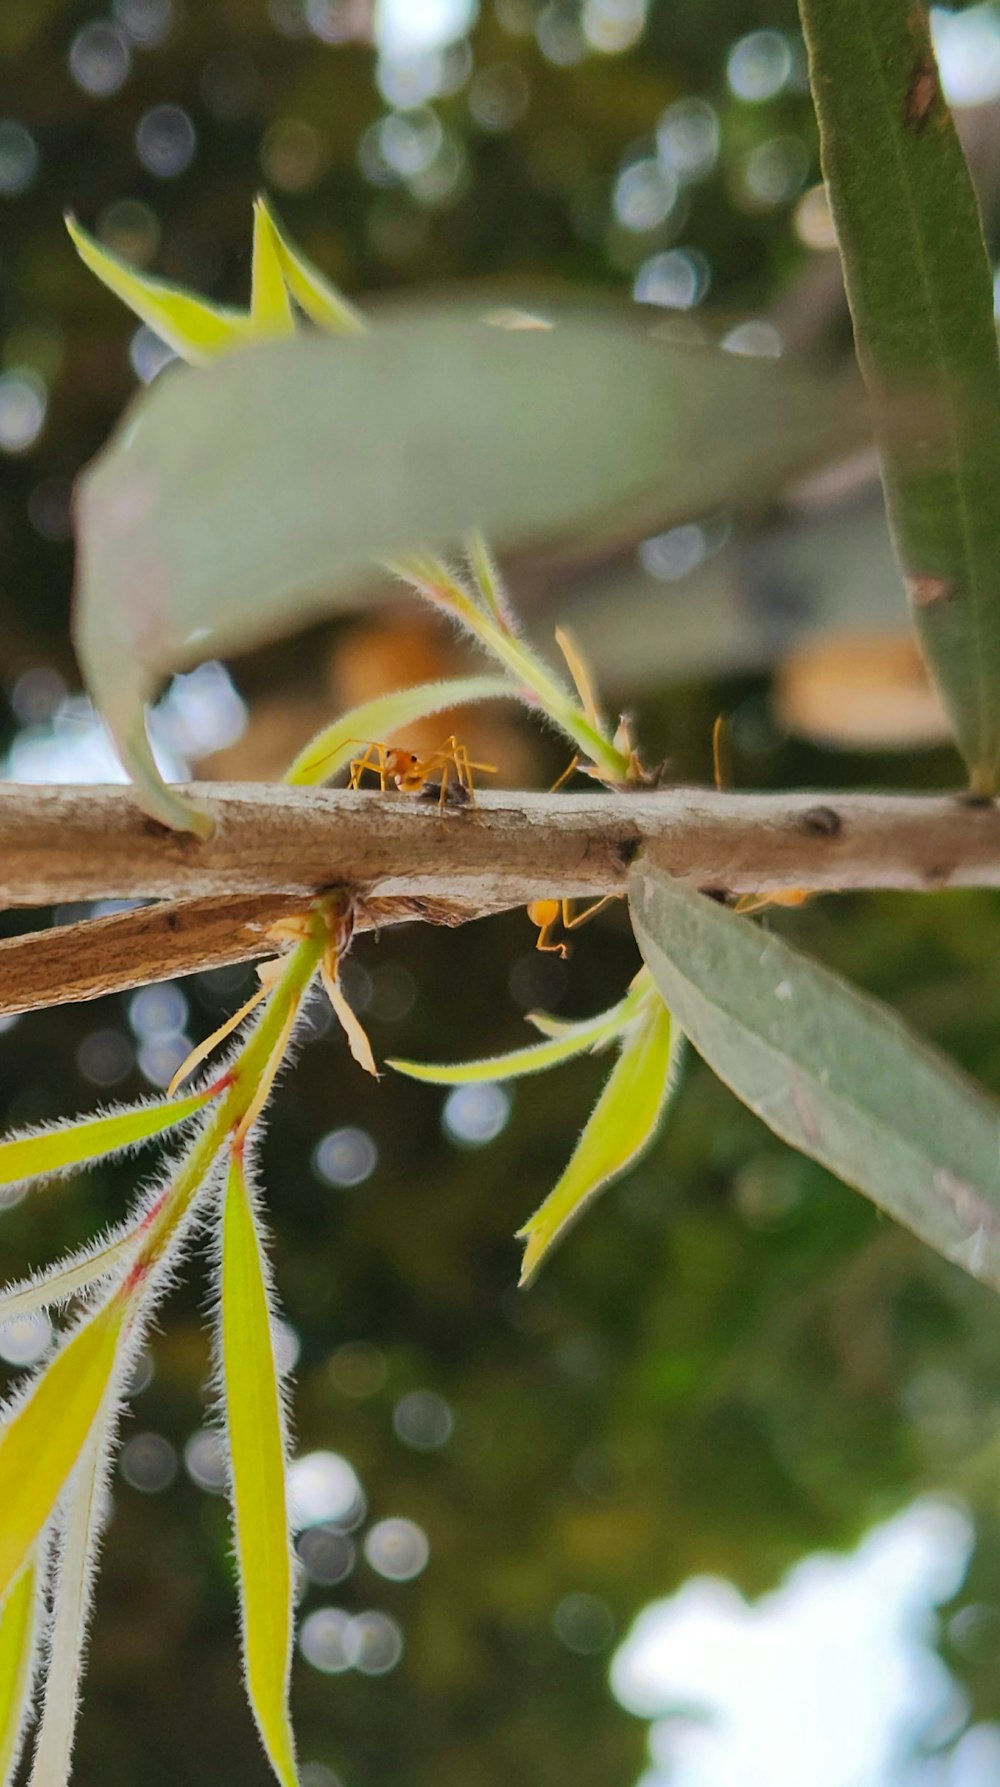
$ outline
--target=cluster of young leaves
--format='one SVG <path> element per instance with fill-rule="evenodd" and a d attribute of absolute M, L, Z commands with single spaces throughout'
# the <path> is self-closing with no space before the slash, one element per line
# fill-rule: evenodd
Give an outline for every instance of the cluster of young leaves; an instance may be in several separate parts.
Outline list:
<path fill-rule="evenodd" d="M 7 1406 L 0 1432 L 0 1481 L 3 1485 L 0 1531 L 0 1779 L 8 1784 L 16 1768 L 44 1659 L 44 1686 L 31 1775 L 34 1787 L 59 1787 L 69 1774 L 92 1582 L 106 1508 L 106 1483 L 120 1409 L 138 1344 L 191 1236 L 208 1233 L 220 1259 L 219 1377 L 227 1430 L 247 1691 L 265 1750 L 285 1787 L 297 1779 L 286 1699 L 292 1636 L 292 1580 L 286 1497 L 284 1416 L 273 1348 L 268 1270 L 253 1181 L 254 1129 L 286 1051 L 308 986 L 322 966 L 344 1014 L 335 970 L 350 919 L 334 899 L 318 904 L 272 977 L 263 1012 L 219 1075 L 193 1092 L 12 1138 L 0 1145 L 0 1184 L 41 1184 L 80 1165 L 189 1128 L 192 1137 L 114 1231 L 0 1295 L 0 1321 L 79 1298 L 80 1308 L 54 1356 Z"/>

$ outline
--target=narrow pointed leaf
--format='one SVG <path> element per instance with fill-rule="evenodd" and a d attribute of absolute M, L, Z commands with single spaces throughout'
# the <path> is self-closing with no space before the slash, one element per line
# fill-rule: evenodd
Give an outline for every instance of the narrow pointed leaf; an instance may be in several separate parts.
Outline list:
<path fill-rule="evenodd" d="M 411 1078 L 432 1084 L 451 1085 L 502 1081 L 546 1070 L 611 1041 L 623 1029 L 622 1007 L 616 1007 L 586 1023 L 567 1028 L 566 1034 L 498 1056 L 466 1063 L 446 1064 L 423 1063 L 391 1058 L 386 1065 Z"/>
<path fill-rule="evenodd" d="M 661 339 L 639 312 L 606 308 L 563 314 L 550 330 L 517 332 L 491 326 L 466 307 L 450 305 L 397 314 L 374 332 L 335 336 L 304 333 L 156 381 L 129 409 L 113 439 L 80 479 L 76 505 L 78 540 L 75 639 L 85 679 L 149 811 L 168 824 L 205 829 L 205 819 L 164 785 L 143 742 L 143 707 L 166 674 L 309 624 L 357 599 L 375 563 L 398 560 L 421 548 L 447 552 L 479 527 L 503 550 L 565 539 L 607 540 L 773 487 L 845 438 L 845 406 L 792 367 Z"/>
<path fill-rule="evenodd" d="M 41 1610 L 40 1573 L 33 1553 L 10 1591 L 0 1611 L 0 1787 L 9 1787 L 15 1771 L 29 1711 L 38 1641 Z"/>
<path fill-rule="evenodd" d="M 993 274 L 971 178 L 941 86 L 923 0 L 800 0 L 821 137 L 823 166 L 844 267 L 859 360 L 872 398 L 891 523 L 917 626 L 978 793 L 995 793 L 1000 769 L 1000 509 L 995 496 L 1000 452 L 1000 362 L 994 318 Z"/>
<path fill-rule="evenodd" d="M 110 1382 L 125 1317 L 125 1302 L 117 1295 L 75 1332 L 33 1385 L 27 1397 L 6 1420 L 0 1434 L 0 1597 L 6 1593 L 47 1523 L 86 1442 Z"/>
<path fill-rule="evenodd" d="M 249 1698 L 265 1750 L 283 1787 L 294 1787 L 296 1776 L 293 1741 L 287 1705 L 292 1633 L 292 1587 L 282 1407 L 273 1347 L 268 1291 L 256 1219 L 240 1156 L 234 1153 L 227 1186 L 224 1217 L 222 1279 L 222 1338 L 226 1404 L 231 1453 L 231 1479 L 240 1585 L 244 1657 Z"/>
<path fill-rule="evenodd" d="M 65 225 L 84 264 L 176 353 L 193 364 L 205 364 L 223 354 L 248 344 L 253 335 L 247 314 L 227 307 L 214 305 L 164 281 L 139 272 L 92 237 L 69 213 Z"/>
<path fill-rule="evenodd" d="M 22 1281 L 0 1291 L 0 1324 L 6 1324 L 39 1310 L 63 1303 L 81 1291 L 105 1278 L 124 1271 L 136 1249 L 142 1226 L 142 1217 L 133 1226 L 104 1243 L 82 1250 Z"/>
<path fill-rule="evenodd" d="M 346 1037 L 352 1058 L 365 1071 L 375 1078 L 380 1077 L 367 1033 L 347 1000 L 336 974 L 331 972 L 326 960 L 321 965 L 322 982 L 335 1015 Z"/>
<path fill-rule="evenodd" d="M 265 204 L 258 199 L 254 205 L 254 231 L 253 236 L 251 320 L 255 339 L 278 338 L 294 333 L 295 321 L 284 278 L 274 222 Z"/>
<path fill-rule="evenodd" d="M 0 1186 L 59 1175 L 86 1163 L 133 1148 L 185 1122 L 202 1110 L 210 1095 L 203 1091 L 184 1098 L 160 1100 L 77 1122 L 63 1124 L 0 1142 Z"/>
<path fill-rule="evenodd" d="M 79 1706 L 88 1625 L 95 1577 L 97 1550 L 106 1513 L 105 1481 L 109 1423 L 106 1416 L 99 1418 L 83 1450 L 62 1509 L 58 1535 L 58 1561 L 42 1712 L 29 1787 L 64 1787 L 68 1781 Z"/>
<path fill-rule="evenodd" d="M 518 1234 L 527 1240 L 520 1281 L 524 1285 L 535 1275 L 547 1253 L 595 1195 L 634 1162 L 651 1141 L 659 1125 L 673 1085 L 681 1038 L 662 1000 L 651 997 L 623 1041 L 622 1050 L 565 1171 L 555 1188 Z"/>
<path fill-rule="evenodd" d="M 324 276 L 287 235 L 265 198 L 259 197 L 255 209 L 264 213 L 270 224 L 276 252 L 287 288 L 303 312 L 316 324 L 332 333 L 357 333 L 366 329 L 365 319 Z"/>
<path fill-rule="evenodd" d="M 767 931 L 642 862 L 630 878 L 630 902 L 636 938 L 657 984 L 694 1046 L 724 1082 L 778 1135 L 840 1176 L 942 1254 L 1000 1290 L 1000 1107 L 938 1052 L 910 1031 L 896 1014 Z"/>
<path fill-rule="evenodd" d="M 327 781 L 346 767 L 352 758 L 362 755 L 365 744 L 389 740 L 404 728 L 438 712 L 486 700 L 518 698 L 521 692 L 513 681 L 497 677 L 478 676 L 421 684 L 373 698 L 349 711 L 319 733 L 301 750 L 283 779 L 290 785 L 315 785 Z"/>

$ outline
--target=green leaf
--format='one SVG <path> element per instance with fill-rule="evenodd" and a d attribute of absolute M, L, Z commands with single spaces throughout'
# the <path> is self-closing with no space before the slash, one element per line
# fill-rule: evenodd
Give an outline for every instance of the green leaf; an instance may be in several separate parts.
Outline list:
<path fill-rule="evenodd" d="M 36 1557 L 32 1554 L 12 1587 L 0 1612 L 0 1785 L 8 1787 L 14 1775 L 29 1711 L 41 1612 L 41 1582 Z"/>
<path fill-rule="evenodd" d="M 37 1310 L 66 1302 L 71 1297 L 102 1279 L 123 1271 L 134 1253 L 142 1230 L 144 1216 L 108 1240 L 83 1249 L 28 1278 L 0 1291 L 0 1325 L 19 1319 Z"/>
<path fill-rule="evenodd" d="M 996 497 L 1000 444 L 1000 361 L 993 312 L 993 280 L 977 203 L 954 123 L 941 93 L 925 5 L 915 0 L 800 0 L 820 129 L 824 171 L 843 261 L 859 359 L 873 402 L 891 524 L 917 625 L 978 793 L 994 793 L 1000 766 L 1000 509 Z"/>
<path fill-rule="evenodd" d="M 277 234 L 271 215 L 262 199 L 254 202 L 254 230 L 253 234 L 251 320 L 255 339 L 279 338 L 295 333 L 295 320 L 284 278 Z"/>
<path fill-rule="evenodd" d="M 77 251 L 87 267 L 180 357 L 199 366 L 250 342 L 254 338 L 251 320 L 244 312 L 210 303 L 159 279 L 139 272 L 91 236 L 71 214 L 66 214 L 66 225 Z"/>
<path fill-rule="evenodd" d="M 56 1176 L 81 1165 L 135 1147 L 183 1123 L 203 1109 L 211 1094 L 203 1090 L 184 1098 L 154 1101 L 97 1117 L 51 1127 L 0 1142 L 0 1185 L 11 1185 L 35 1179 Z"/>
<path fill-rule="evenodd" d="M 282 1787 L 295 1787 L 296 1775 L 293 1740 L 287 1705 L 292 1633 L 292 1587 L 281 1398 L 274 1356 L 267 1283 L 256 1219 L 240 1153 L 233 1152 L 224 1211 L 221 1315 L 226 1404 L 231 1453 L 232 1493 L 240 1583 L 244 1655 L 249 1699 L 265 1749 Z"/>
<path fill-rule="evenodd" d="M 523 1286 L 534 1277 L 546 1255 L 597 1193 L 629 1167 L 653 1139 L 674 1084 L 681 1038 L 662 999 L 647 994 L 640 1014 L 626 1034 L 620 1054 L 567 1167 L 556 1186 L 518 1234 L 527 1240 L 520 1281 Z"/>
<path fill-rule="evenodd" d="M 0 1593 L 2 1599 L 25 1564 L 50 1517 L 87 1440 L 109 1386 L 126 1315 L 126 1301 L 117 1294 L 73 1334 L 0 1428 Z"/>
<path fill-rule="evenodd" d="M 305 314 L 316 324 L 332 333 L 357 333 L 367 328 L 364 318 L 336 289 L 291 240 L 280 224 L 265 197 L 259 196 L 255 204 L 255 214 L 265 216 L 270 226 L 275 250 L 287 289 Z"/>
<path fill-rule="evenodd" d="M 518 698 L 521 693 L 514 681 L 482 676 L 446 680 L 414 686 L 369 700 L 344 714 L 335 722 L 322 730 L 301 750 L 283 779 L 290 785 L 316 785 L 329 780 L 349 763 L 370 742 L 385 741 L 405 727 L 443 710 L 490 699 Z"/>
<path fill-rule="evenodd" d="M 51 1622 L 47 1636 L 48 1663 L 45 1675 L 43 1707 L 35 1747 L 30 1787 L 64 1787 L 68 1780 L 79 1705 L 87 1631 L 94 1585 L 97 1547 L 108 1506 L 105 1482 L 111 1424 L 106 1415 L 96 1423 L 84 1447 L 59 1513 L 57 1570 Z"/>
<path fill-rule="evenodd" d="M 399 314 L 373 332 L 333 337 L 305 333 L 159 380 L 134 403 L 108 447 L 84 473 L 77 492 L 78 556 L 74 633 L 85 679 L 149 811 L 165 823 L 206 832 L 207 820 L 161 781 L 145 739 L 142 709 L 163 677 L 208 655 L 223 655 L 312 622 L 352 600 L 375 564 L 423 547 L 444 551 L 479 526 L 503 549 L 575 536 L 577 546 L 766 490 L 843 437 L 844 409 L 792 368 L 664 339 L 638 311 L 611 307 L 566 314 L 549 330 L 512 332 L 451 306 Z"/>
<path fill-rule="evenodd" d="M 387 1065 L 408 1077 L 428 1083 L 447 1085 L 502 1081 L 548 1069 L 587 1051 L 596 1051 L 619 1035 L 633 1020 L 649 997 L 649 979 L 645 976 L 641 985 L 633 984 L 624 1001 L 589 1020 L 566 1022 L 550 1019 L 543 1014 L 529 1014 L 529 1019 L 551 1039 L 502 1055 L 466 1063 L 448 1064 L 429 1064 L 400 1059 L 387 1060 Z"/>
<path fill-rule="evenodd" d="M 589 1025 L 580 1027 L 571 1035 L 537 1044 L 499 1056 L 466 1063 L 446 1064 L 429 1064 L 391 1058 L 386 1065 L 406 1076 L 424 1082 L 451 1086 L 473 1083 L 502 1081 L 545 1070 L 610 1041 L 620 1032 L 620 1022 L 610 1021 L 611 1013 L 593 1021 Z"/>
<path fill-rule="evenodd" d="M 630 879 L 630 903 L 637 940 L 654 979 L 696 1049 L 720 1077 L 775 1133 L 840 1176 L 945 1256 L 1000 1290 L 1000 1107 L 937 1052 L 913 1034 L 894 1013 L 746 918 L 742 918 L 652 866 L 639 862 Z"/>

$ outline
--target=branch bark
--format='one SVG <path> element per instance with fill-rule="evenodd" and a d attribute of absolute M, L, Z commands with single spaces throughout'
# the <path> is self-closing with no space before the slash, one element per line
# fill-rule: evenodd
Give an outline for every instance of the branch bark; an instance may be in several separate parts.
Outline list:
<path fill-rule="evenodd" d="M 1000 806 L 970 804 L 965 797 L 843 794 L 721 794 L 695 787 L 623 794 L 483 793 L 475 809 L 439 811 L 436 804 L 405 796 L 236 784 L 206 784 L 189 790 L 217 821 L 215 835 L 207 842 L 166 830 L 137 810 L 127 788 L 0 786 L 0 904 L 25 907 L 111 898 L 206 900 L 266 895 L 307 896 L 341 884 L 378 899 L 459 902 L 467 914 L 552 897 L 580 897 L 624 890 L 629 865 L 641 849 L 673 875 L 734 893 L 875 888 L 930 889 L 948 886 L 1000 886 Z"/>

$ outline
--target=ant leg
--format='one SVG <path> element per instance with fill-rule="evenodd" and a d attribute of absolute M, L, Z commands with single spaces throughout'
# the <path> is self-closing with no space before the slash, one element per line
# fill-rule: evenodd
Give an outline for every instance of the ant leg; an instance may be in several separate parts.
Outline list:
<path fill-rule="evenodd" d="M 355 790 L 360 787 L 362 774 L 367 770 L 379 775 L 381 790 L 385 791 L 386 786 L 384 746 L 375 743 L 368 745 L 362 756 L 351 760 L 350 765 L 350 787 Z"/>
<path fill-rule="evenodd" d="M 576 771 L 580 763 L 580 757 L 577 752 L 573 757 L 563 772 L 552 785 L 549 791 L 556 792 L 569 780 Z"/>
<path fill-rule="evenodd" d="M 726 716 L 720 713 L 714 721 L 712 735 L 713 771 L 716 792 L 723 792 L 731 786 L 732 779 L 731 772 L 729 732 Z"/>
<path fill-rule="evenodd" d="M 562 902 L 562 921 L 564 929 L 571 931 L 581 927 L 613 901 L 620 899 L 621 895 L 612 893 L 600 898 L 584 911 L 575 915 L 573 911 L 574 901 L 565 898 Z"/>
<path fill-rule="evenodd" d="M 570 953 L 570 947 L 565 941 L 552 941 L 552 935 L 559 921 L 555 919 L 543 925 L 540 929 L 535 948 L 542 953 L 556 953 L 561 959 L 566 960 Z"/>

